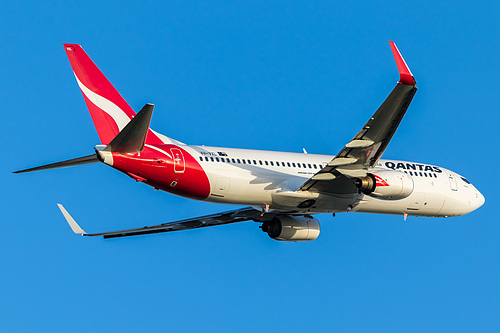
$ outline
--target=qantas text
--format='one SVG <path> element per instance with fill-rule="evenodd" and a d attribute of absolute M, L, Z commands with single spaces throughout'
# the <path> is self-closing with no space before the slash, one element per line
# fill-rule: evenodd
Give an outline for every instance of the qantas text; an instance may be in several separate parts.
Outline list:
<path fill-rule="evenodd" d="M 412 171 L 413 170 L 418 171 L 431 172 L 442 173 L 442 170 L 438 167 L 420 164 L 410 163 L 403 163 L 385 162 L 385 166 L 388 168 L 395 170 L 408 170 Z"/>

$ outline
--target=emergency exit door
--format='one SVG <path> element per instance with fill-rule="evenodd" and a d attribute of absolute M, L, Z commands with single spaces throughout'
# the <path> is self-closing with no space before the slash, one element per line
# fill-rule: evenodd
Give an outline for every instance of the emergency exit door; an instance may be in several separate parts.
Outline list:
<path fill-rule="evenodd" d="M 170 150 L 172 154 L 174 165 L 174 172 L 177 173 L 184 173 L 185 169 L 185 162 L 184 157 L 181 150 L 177 148 L 171 148 Z"/>

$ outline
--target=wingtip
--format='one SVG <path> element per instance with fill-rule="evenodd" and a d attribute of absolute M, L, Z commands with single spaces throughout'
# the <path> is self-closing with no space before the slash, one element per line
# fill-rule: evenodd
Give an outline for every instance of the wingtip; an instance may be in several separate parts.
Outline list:
<path fill-rule="evenodd" d="M 402 56 L 396 45 L 393 41 L 389 41 L 393 55 L 395 59 L 396 63 L 400 76 L 400 83 L 408 85 L 416 85 L 416 81 L 408 66 Z"/>
<path fill-rule="evenodd" d="M 77 234 L 82 235 L 86 235 L 86 233 L 77 223 L 73 218 L 62 205 L 58 203 L 57 205 L 63 215 L 74 233 Z"/>

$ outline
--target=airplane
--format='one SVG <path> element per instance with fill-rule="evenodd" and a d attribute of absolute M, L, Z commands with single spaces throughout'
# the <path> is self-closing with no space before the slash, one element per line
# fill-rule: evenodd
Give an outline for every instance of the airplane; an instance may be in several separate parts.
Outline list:
<path fill-rule="evenodd" d="M 93 233 L 86 233 L 62 205 L 58 206 L 73 232 L 80 235 L 112 238 L 186 230 L 246 221 L 261 222 L 260 228 L 273 240 L 294 242 L 315 240 L 320 234 L 320 223 L 313 215 L 323 213 L 357 212 L 402 215 L 406 221 L 407 216 L 448 217 L 464 215 L 478 209 L 485 201 L 483 195 L 464 177 L 443 167 L 422 163 L 380 159 L 404 116 L 417 90 L 415 79 L 394 42 L 389 42 L 401 78 L 387 98 L 361 129 L 335 156 L 300 153 L 255 150 L 188 145 L 154 131 L 149 127 L 154 106 L 148 103 L 136 114 L 80 46 L 76 44 L 63 44 L 77 82 L 91 115 L 101 143 L 94 148 L 95 154 L 14 172 L 20 173 L 101 162 L 123 173 L 136 181 L 160 190 L 184 197 L 208 202 L 241 205 L 245 207 L 219 213 L 132 229 Z"/>

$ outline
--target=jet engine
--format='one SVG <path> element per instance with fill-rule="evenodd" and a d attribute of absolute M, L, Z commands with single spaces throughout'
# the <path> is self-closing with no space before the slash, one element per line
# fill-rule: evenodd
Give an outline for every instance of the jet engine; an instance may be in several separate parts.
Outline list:
<path fill-rule="evenodd" d="M 412 177 L 405 173 L 393 170 L 384 170 L 382 171 L 378 171 L 374 173 L 368 173 L 367 176 L 356 179 L 354 184 L 365 194 L 382 199 L 389 200 L 394 200 L 406 198 L 413 192 L 414 186 Z"/>
<path fill-rule="evenodd" d="M 271 238 L 280 241 L 290 241 L 294 242 L 315 240 L 320 234 L 320 225 L 318 220 L 310 216 L 279 216 L 272 220 L 273 221 L 264 222 L 261 227 L 263 231 L 268 233 Z"/>

